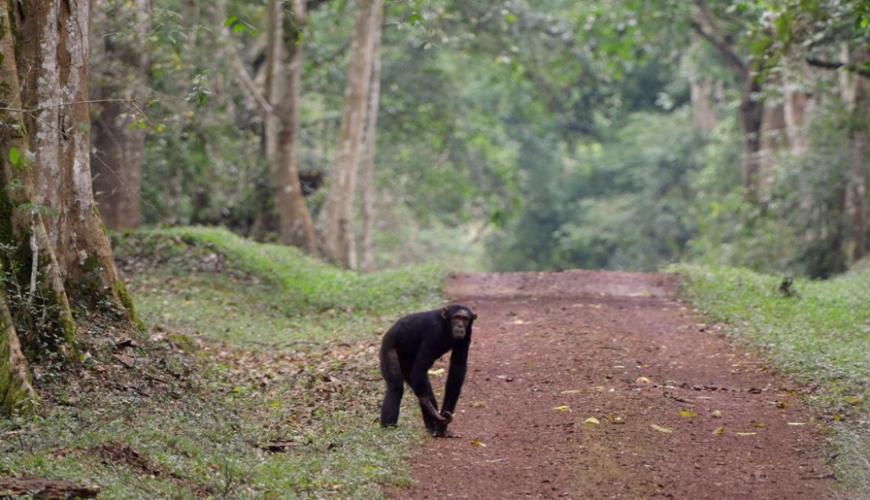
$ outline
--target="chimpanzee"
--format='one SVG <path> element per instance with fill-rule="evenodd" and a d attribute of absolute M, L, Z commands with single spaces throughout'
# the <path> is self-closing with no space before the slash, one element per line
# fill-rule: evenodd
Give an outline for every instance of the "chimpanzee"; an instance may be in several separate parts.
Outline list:
<path fill-rule="evenodd" d="M 419 401 L 425 426 L 434 437 L 460 437 L 447 430 L 460 395 L 467 368 L 467 359 L 471 338 L 473 321 L 478 317 L 467 306 L 452 305 L 442 309 L 411 314 L 400 319 L 384 334 L 380 354 L 381 373 L 386 382 L 387 388 L 381 412 L 381 427 L 389 427 L 397 425 L 404 388 L 404 381 L 408 383 Z M 452 349 L 450 364 L 441 414 L 438 410 L 438 406 L 427 372 L 439 358 Z"/>

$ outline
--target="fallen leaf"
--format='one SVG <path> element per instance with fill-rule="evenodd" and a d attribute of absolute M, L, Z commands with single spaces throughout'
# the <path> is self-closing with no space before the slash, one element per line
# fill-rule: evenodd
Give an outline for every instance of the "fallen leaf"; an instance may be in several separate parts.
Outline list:
<path fill-rule="evenodd" d="M 684 410 L 679 412 L 679 415 L 684 418 L 693 418 L 697 417 L 697 413 L 689 411 Z"/>
<path fill-rule="evenodd" d="M 714 430 L 712 434 L 717 435 L 722 435 L 724 432 L 724 426 L 722 427 L 720 427 L 715 430 Z"/>
<path fill-rule="evenodd" d="M 518 320 L 513 321 L 513 324 L 517 324 L 517 325 L 526 323 L 522 320 L 520 319 L 516 319 Z"/>
<path fill-rule="evenodd" d="M 767 424 L 761 423 L 752 423 L 751 425 L 752 427 L 761 428 L 767 428 Z"/>
<path fill-rule="evenodd" d="M 846 402 L 852 405 L 856 406 L 861 404 L 862 400 L 856 397 L 846 398 Z"/>
<path fill-rule="evenodd" d="M 438 376 L 442 375 L 445 371 L 443 368 L 438 368 L 440 369 L 433 370 L 429 370 L 428 373 L 429 375 Z"/>
<path fill-rule="evenodd" d="M 561 394 L 573 394 L 580 393 L 583 391 L 580 389 L 577 389 L 573 390 L 569 390 L 561 391 Z"/>
<path fill-rule="evenodd" d="M 470 405 L 474 408 L 482 408 L 484 409 L 489 407 L 485 404 L 486 403 L 481 402 L 474 402 Z"/>
<path fill-rule="evenodd" d="M 472 446 L 479 447 L 486 447 L 487 445 L 477 440 L 475 440 L 470 443 Z"/>
<path fill-rule="evenodd" d="M 610 414 L 609 418 L 610 422 L 614 424 L 624 424 L 625 422 L 622 417 L 618 417 Z"/>
<path fill-rule="evenodd" d="M 566 412 L 570 410 L 568 406 L 557 406 L 559 407 L 555 407 L 552 409 L 558 411 L 562 412 Z"/>
<path fill-rule="evenodd" d="M 640 377 L 636 379 L 636 383 L 640 383 L 649 385 L 653 383 L 652 380 L 646 377 Z"/>
<path fill-rule="evenodd" d="M 584 422 L 584 423 L 589 424 L 593 424 L 597 425 L 600 424 L 599 420 L 593 417 L 588 417 Z"/>
<path fill-rule="evenodd" d="M 803 422 L 802 422 L 788 422 L 787 425 L 792 426 L 803 426 L 807 424 Z"/>
<path fill-rule="evenodd" d="M 748 436 L 757 435 L 757 433 L 755 432 L 736 432 L 735 434 L 738 436 Z"/>
<path fill-rule="evenodd" d="M 786 408 L 790 406 L 789 403 L 782 401 L 781 402 L 777 402 L 776 405 L 779 408 Z"/>
<path fill-rule="evenodd" d="M 722 418 L 722 414 L 721 411 L 717 410 L 714 410 L 711 414 L 711 418 Z"/>
<path fill-rule="evenodd" d="M 665 433 L 671 433 L 674 431 L 673 430 L 663 427 L 659 426 L 655 424 L 651 424 L 651 427 L 656 430 Z"/>

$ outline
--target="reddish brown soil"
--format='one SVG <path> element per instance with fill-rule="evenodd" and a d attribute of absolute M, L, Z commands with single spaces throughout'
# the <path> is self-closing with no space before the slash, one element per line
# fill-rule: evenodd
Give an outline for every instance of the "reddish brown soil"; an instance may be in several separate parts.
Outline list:
<path fill-rule="evenodd" d="M 820 499 L 829 496 L 835 481 L 825 459 L 825 436 L 800 402 L 799 389 L 783 377 L 772 374 L 762 362 L 729 344 L 716 325 L 705 325 L 702 316 L 674 298 L 678 278 L 669 275 L 575 271 L 559 273 L 454 275 L 447 286 L 451 300 L 470 306 L 477 314 L 468 377 L 451 430 L 463 436 L 458 439 L 434 439 L 412 460 L 417 486 L 388 493 L 393 499 L 513 499 L 518 498 L 619 499 Z M 400 425 L 419 425 L 419 412 L 406 405 Z"/>

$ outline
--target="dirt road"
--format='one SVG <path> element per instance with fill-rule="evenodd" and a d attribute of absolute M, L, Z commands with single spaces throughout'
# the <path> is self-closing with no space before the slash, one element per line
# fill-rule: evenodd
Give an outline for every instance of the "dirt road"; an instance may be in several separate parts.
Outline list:
<path fill-rule="evenodd" d="M 463 438 L 434 440 L 412 461 L 418 486 L 389 492 L 392 499 L 506 499 L 539 498 L 598 499 L 823 499 L 831 492 L 835 480 L 825 460 L 825 435 L 801 405 L 799 389 L 783 378 L 770 373 L 762 362 L 732 347 L 713 325 L 704 325 L 704 319 L 673 298 L 678 279 L 667 275 L 575 271 L 559 273 L 527 273 L 452 276 L 447 287 L 451 300 L 468 305 L 478 314 L 470 358 L 469 375 L 451 429 Z M 404 411 L 400 425 L 420 425 L 418 410 Z"/>

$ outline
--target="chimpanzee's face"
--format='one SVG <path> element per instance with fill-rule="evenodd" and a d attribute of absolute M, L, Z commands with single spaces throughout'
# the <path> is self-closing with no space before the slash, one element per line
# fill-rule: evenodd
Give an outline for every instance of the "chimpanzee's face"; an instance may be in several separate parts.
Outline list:
<path fill-rule="evenodd" d="M 460 309 L 451 316 L 451 329 L 452 335 L 455 340 L 460 340 L 464 338 L 468 331 L 472 318 L 467 310 Z"/>

